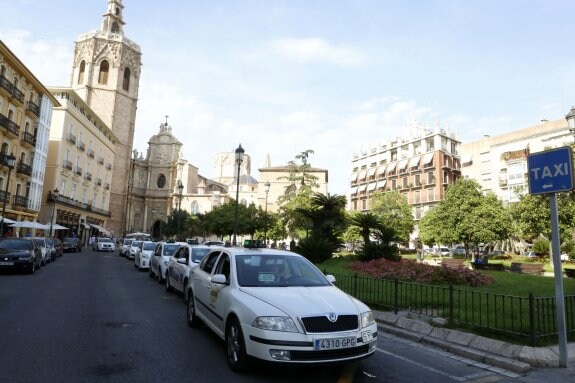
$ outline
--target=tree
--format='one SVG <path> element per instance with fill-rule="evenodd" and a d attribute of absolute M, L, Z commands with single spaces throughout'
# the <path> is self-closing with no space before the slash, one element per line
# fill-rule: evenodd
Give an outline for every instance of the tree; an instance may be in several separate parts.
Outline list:
<path fill-rule="evenodd" d="M 452 243 L 464 243 L 467 252 L 471 244 L 476 246 L 480 243 L 506 239 L 509 235 L 511 227 L 511 218 L 508 211 L 494 193 L 483 194 L 480 186 L 476 181 L 469 179 L 459 179 L 455 184 L 448 187 L 444 199 L 424 216 L 420 223 L 420 237 L 426 243 L 441 243 L 445 244 Z"/>
<path fill-rule="evenodd" d="M 373 230 L 377 229 L 380 223 L 378 216 L 373 212 L 356 212 L 351 215 L 349 219 L 350 225 L 357 227 L 365 245 L 371 242 L 370 236 L 371 237 Z"/>
<path fill-rule="evenodd" d="M 288 180 L 289 182 L 284 191 L 284 194 L 278 198 L 278 203 L 281 204 L 296 198 L 297 195 L 303 192 L 309 193 L 318 188 L 317 177 L 310 173 L 311 165 L 308 161 L 309 155 L 315 152 L 312 150 L 308 149 L 295 156 L 295 159 L 299 161 L 299 165 L 296 161 L 288 161 L 289 172 L 288 176 L 280 177 L 277 179 L 282 180 Z"/>
<path fill-rule="evenodd" d="M 371 211 L 379 218 L 380 222 L 385 222 L 386 226 L 393 228 L 395 232 L 396 236 L 394 240 L 403 241 L 408 241 L 410 235 L 414 229 L 414 220 L 410 205 L 407 200 L 406 196 L 396 191 L 391 191 L 383 193 L 378 191 L 373 194 L 371 202 Z"/>

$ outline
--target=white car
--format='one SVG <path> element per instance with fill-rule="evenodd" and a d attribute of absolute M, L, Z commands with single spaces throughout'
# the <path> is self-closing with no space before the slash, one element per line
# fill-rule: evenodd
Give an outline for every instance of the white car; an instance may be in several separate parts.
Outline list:
<path fill-rule="evenodd" d="M 133 241 L 133 239 L 124 239 L 122 243 L 119 247 L 119 255 L 122 256 L 127 256 L 129 249 L 130 246 Z"/>
<path fill-rule="evenodd" d="M 187 289 L 189 278 L 190 269 L 198 265 L 202 260 L 213 248 L 209 246 L 184 244 L 170 257 L 165 280 L 166 291 L 171 291 L 174 289 L 185 294 Z"/>
<path fill-rule="evenodd" d="M 126 255 L 129 259 L 135 259 L 137 253 L 139 253 L 141 249 L 141 245 L 143 241 L 137 240 L 133 240 L 127 250 Z"/>
<path fill-rule="evenodd" d="M 161 242 L 156 245 L 152 259 L 151 257 L 150 266 L 149 273 L 150 277 L 157 277 L 159 283 L 163 283 L 165 279 L 170 257 L 174 254 L 179 247 L 186 244 L 183 242 Z"/>
<path fill-rule="evenodd" d="M 99 237 L 93 242 L 92 246 L 92 250 L 100 252 L 101 251 L 107 251 L 114 252 L 115 250 L 115 245 L 114 241 L 110 238 L 103 237 Z"/>
<path fill-rule="evenodd" d="M 202 261 L 199 266 L 191 269 L 187 305 L 187 321 L 189 326 L 197 327 L 203 322 L 225 342 L 229 367 L 235 371 L 242 371 L 248 368 L 250 358 L 266 361 L 287 364 L 315 364 L 350 363 L 374 354 L 377 343 L 377 327 L 373 313 L 368 306 L 334 286 L 335 279 L 332 275 L 324 276 L 321 271 L 303 256 L 287 251 L 262 248 L 255 249 L 237 248 L 214 248 Z"/>
<path fill-rule="evenodd" d="M 55 256 L 54 255 L 51 251 L 46 240 L 46 238 L 42 237 L 32 237 L 32 238 L 39 248 L 41 250 L 42 258 L 41 264 L 42 266 L 55 260 Z"/>
<path fill-rule="evenodd" d="M 136 267 L 140 270 L 144 269 L 148 269 L 150 266 L 150 261 L 156 247 L 156 243 L 151 241 L 143 241 L 140 248 L 140 251 L 135 254 L 134 263 L 135 267 Z"/>

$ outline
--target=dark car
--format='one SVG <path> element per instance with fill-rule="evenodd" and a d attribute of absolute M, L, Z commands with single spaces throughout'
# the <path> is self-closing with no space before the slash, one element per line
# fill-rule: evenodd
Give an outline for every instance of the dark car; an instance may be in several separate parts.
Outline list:
<path fill-rule="evenodd" d="M 73 237 L 67 237 L 63 239 L 63 250 L 64 252 L 69 251 L 74 252 L 78 252 L 82 250 L 82 242 L 79 238 Z"/>
<path fill-rule="evenodd" d="M 27 238 L 7 238 L 3 239 L 0 239 L 0 269 L 18 270 L 22 270 L 32 274 L 41 267 L 42 257 L 40 248 L 37 245 L 34 240 Z"/>

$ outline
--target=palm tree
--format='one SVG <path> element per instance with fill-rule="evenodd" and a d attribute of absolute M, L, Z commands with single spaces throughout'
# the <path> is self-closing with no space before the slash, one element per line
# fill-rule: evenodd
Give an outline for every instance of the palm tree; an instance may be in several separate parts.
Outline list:
<path fill-rule="evenodd" d="M 369 244 L 371 242 L 370 237 L 372 230 L 377 228 L 381 225 L 377 215 L 371 212 L 360 212 L 352 216 L 349 221 L 351 225 L 359 228 L 362 237 L 365 244 Z"/>

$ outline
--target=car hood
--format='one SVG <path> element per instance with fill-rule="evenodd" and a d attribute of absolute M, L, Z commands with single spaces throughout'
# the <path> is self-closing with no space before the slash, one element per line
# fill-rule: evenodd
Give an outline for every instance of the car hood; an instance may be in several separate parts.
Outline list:
<path fill-rule="evenodd" d="M 322 286 L 320 287 L 243 287 L 239 289 L 249 295 L 259 300 L 277 308 L 288 314 L 296 316 L 307 316 L 334 312 L 339 313 L 354 314 L 370 310 L 367 306 L 361 302 L 343 292 L 334 286 Z"/>
<path fill-rule="evenodd" d="M 29 250 L 20 250 L 4 249 L 0 249 L 0 258 L 7 258 L 5 257 L 11 258 L 15 258 L 19 257 L 28 256 L 31 254 Z"/>

